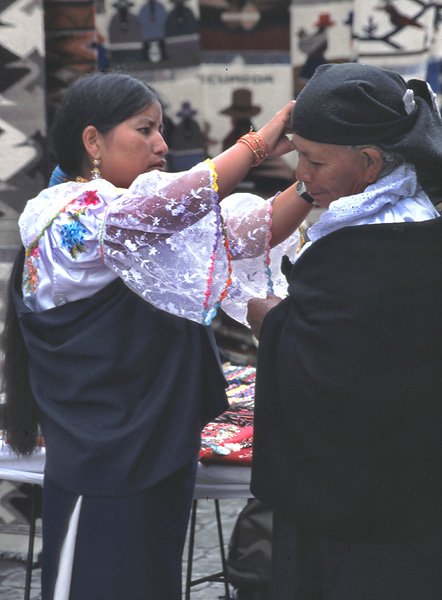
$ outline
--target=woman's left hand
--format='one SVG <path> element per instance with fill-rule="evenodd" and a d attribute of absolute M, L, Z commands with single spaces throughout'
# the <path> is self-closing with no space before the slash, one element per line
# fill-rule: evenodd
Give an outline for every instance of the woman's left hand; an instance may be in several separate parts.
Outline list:
<path fill-rule="evenodd" d="M 263 139 L 266 143 L 270 156 L 280 156 L 296 149 L 293 143 L 286 134 L 291 132 L 290 121 L 295 101 L 290 101 L 280 110 L 257 132 Z"/>

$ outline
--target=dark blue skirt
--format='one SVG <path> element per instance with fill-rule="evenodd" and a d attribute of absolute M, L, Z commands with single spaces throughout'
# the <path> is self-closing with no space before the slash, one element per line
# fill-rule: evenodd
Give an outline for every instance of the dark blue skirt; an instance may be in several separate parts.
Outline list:
<path fill-rule="evenodd" d="M 180 600 L 182 580 L 181 564 L 196 474 L 196 464 L 181 469 L 171 476 L 143 492 L 133 496 L 105 498 L 84 496 L 81 501 L 80 515 L 77 528 L 71 580 L 69 600 L 153 600 Z M 61 550 L 72 512 L 79 498 L 62 490 L 46 480 L 43 495 L 42 600 L 53 600 L 54 587 L 56 582 Z"/>

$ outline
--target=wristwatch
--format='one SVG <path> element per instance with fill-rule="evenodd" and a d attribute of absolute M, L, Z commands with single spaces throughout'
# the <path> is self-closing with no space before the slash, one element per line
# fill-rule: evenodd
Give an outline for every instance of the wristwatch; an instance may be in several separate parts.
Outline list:
<path fill-rule="evenodd" d="M 306 189 L 305 183 L 302 181 L 298 181 L 297 185 L 296 186 L 296 191 L 304 200 L 310 204 L 314 204 L 314 199 L 309 195 Z"/>

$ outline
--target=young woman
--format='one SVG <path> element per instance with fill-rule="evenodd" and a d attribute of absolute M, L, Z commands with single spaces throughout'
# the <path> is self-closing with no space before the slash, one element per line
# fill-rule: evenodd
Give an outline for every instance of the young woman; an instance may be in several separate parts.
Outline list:
<path fill-rule="evenodd" d="M 63 174 L 61 183 L 56 183 L 28 202 L 19 222 L 24 249 L 15 264 L 10 287 L 11 299 L 7 316 L 5 378 L 7 431 L 11 445 L 20 453 L 33 451 L 39 421 L 46 446 L 43 522 L 42 599 L 140 600 L 150 598 L 177 600 L 181 597 L 181 559 L 194 483 L 201 427 L 226 409 L 225 385 L 211 332 L 208 326 L 220 303 L 229 300 L 236 307 L 261 290 L 269 273 L 269 249 L 287 238 L 307 215 L 311 205 L 290 188 L 268 202 L 251 195 L 233 195 L 220 210 L 219 201 L 230 193 L 249 169 L 271 155 L 280 155 L 294 148 L 284 134 L 293 104 L 286 105 L 257 133 L 251 132 L 222 154 L 183 173 L 164 174 L 167 146 L 162 136 L 162 104 L 156 92 L 137 79 L 121 74 L 99 74 L 80 79 L 69 89 L 53 122 L 52 137 L 54 153 Z M 247 281 L 248 289 L 242 292 L 240 282 Z"/>

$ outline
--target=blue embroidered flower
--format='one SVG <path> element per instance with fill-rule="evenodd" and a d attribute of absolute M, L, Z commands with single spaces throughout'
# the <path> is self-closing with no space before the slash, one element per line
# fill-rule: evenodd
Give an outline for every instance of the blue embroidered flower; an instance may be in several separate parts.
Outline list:
<path fill-rule="evenodd" d="M 61 227 L 62 245 L 67 248 L 73 258 L 76 258 L 79 253 L 85 251 L 85 248 L 83 244 L 84 237 L 87 232 L 86 228 L 77 220 L 72 220 L 71 222 Z"/>

